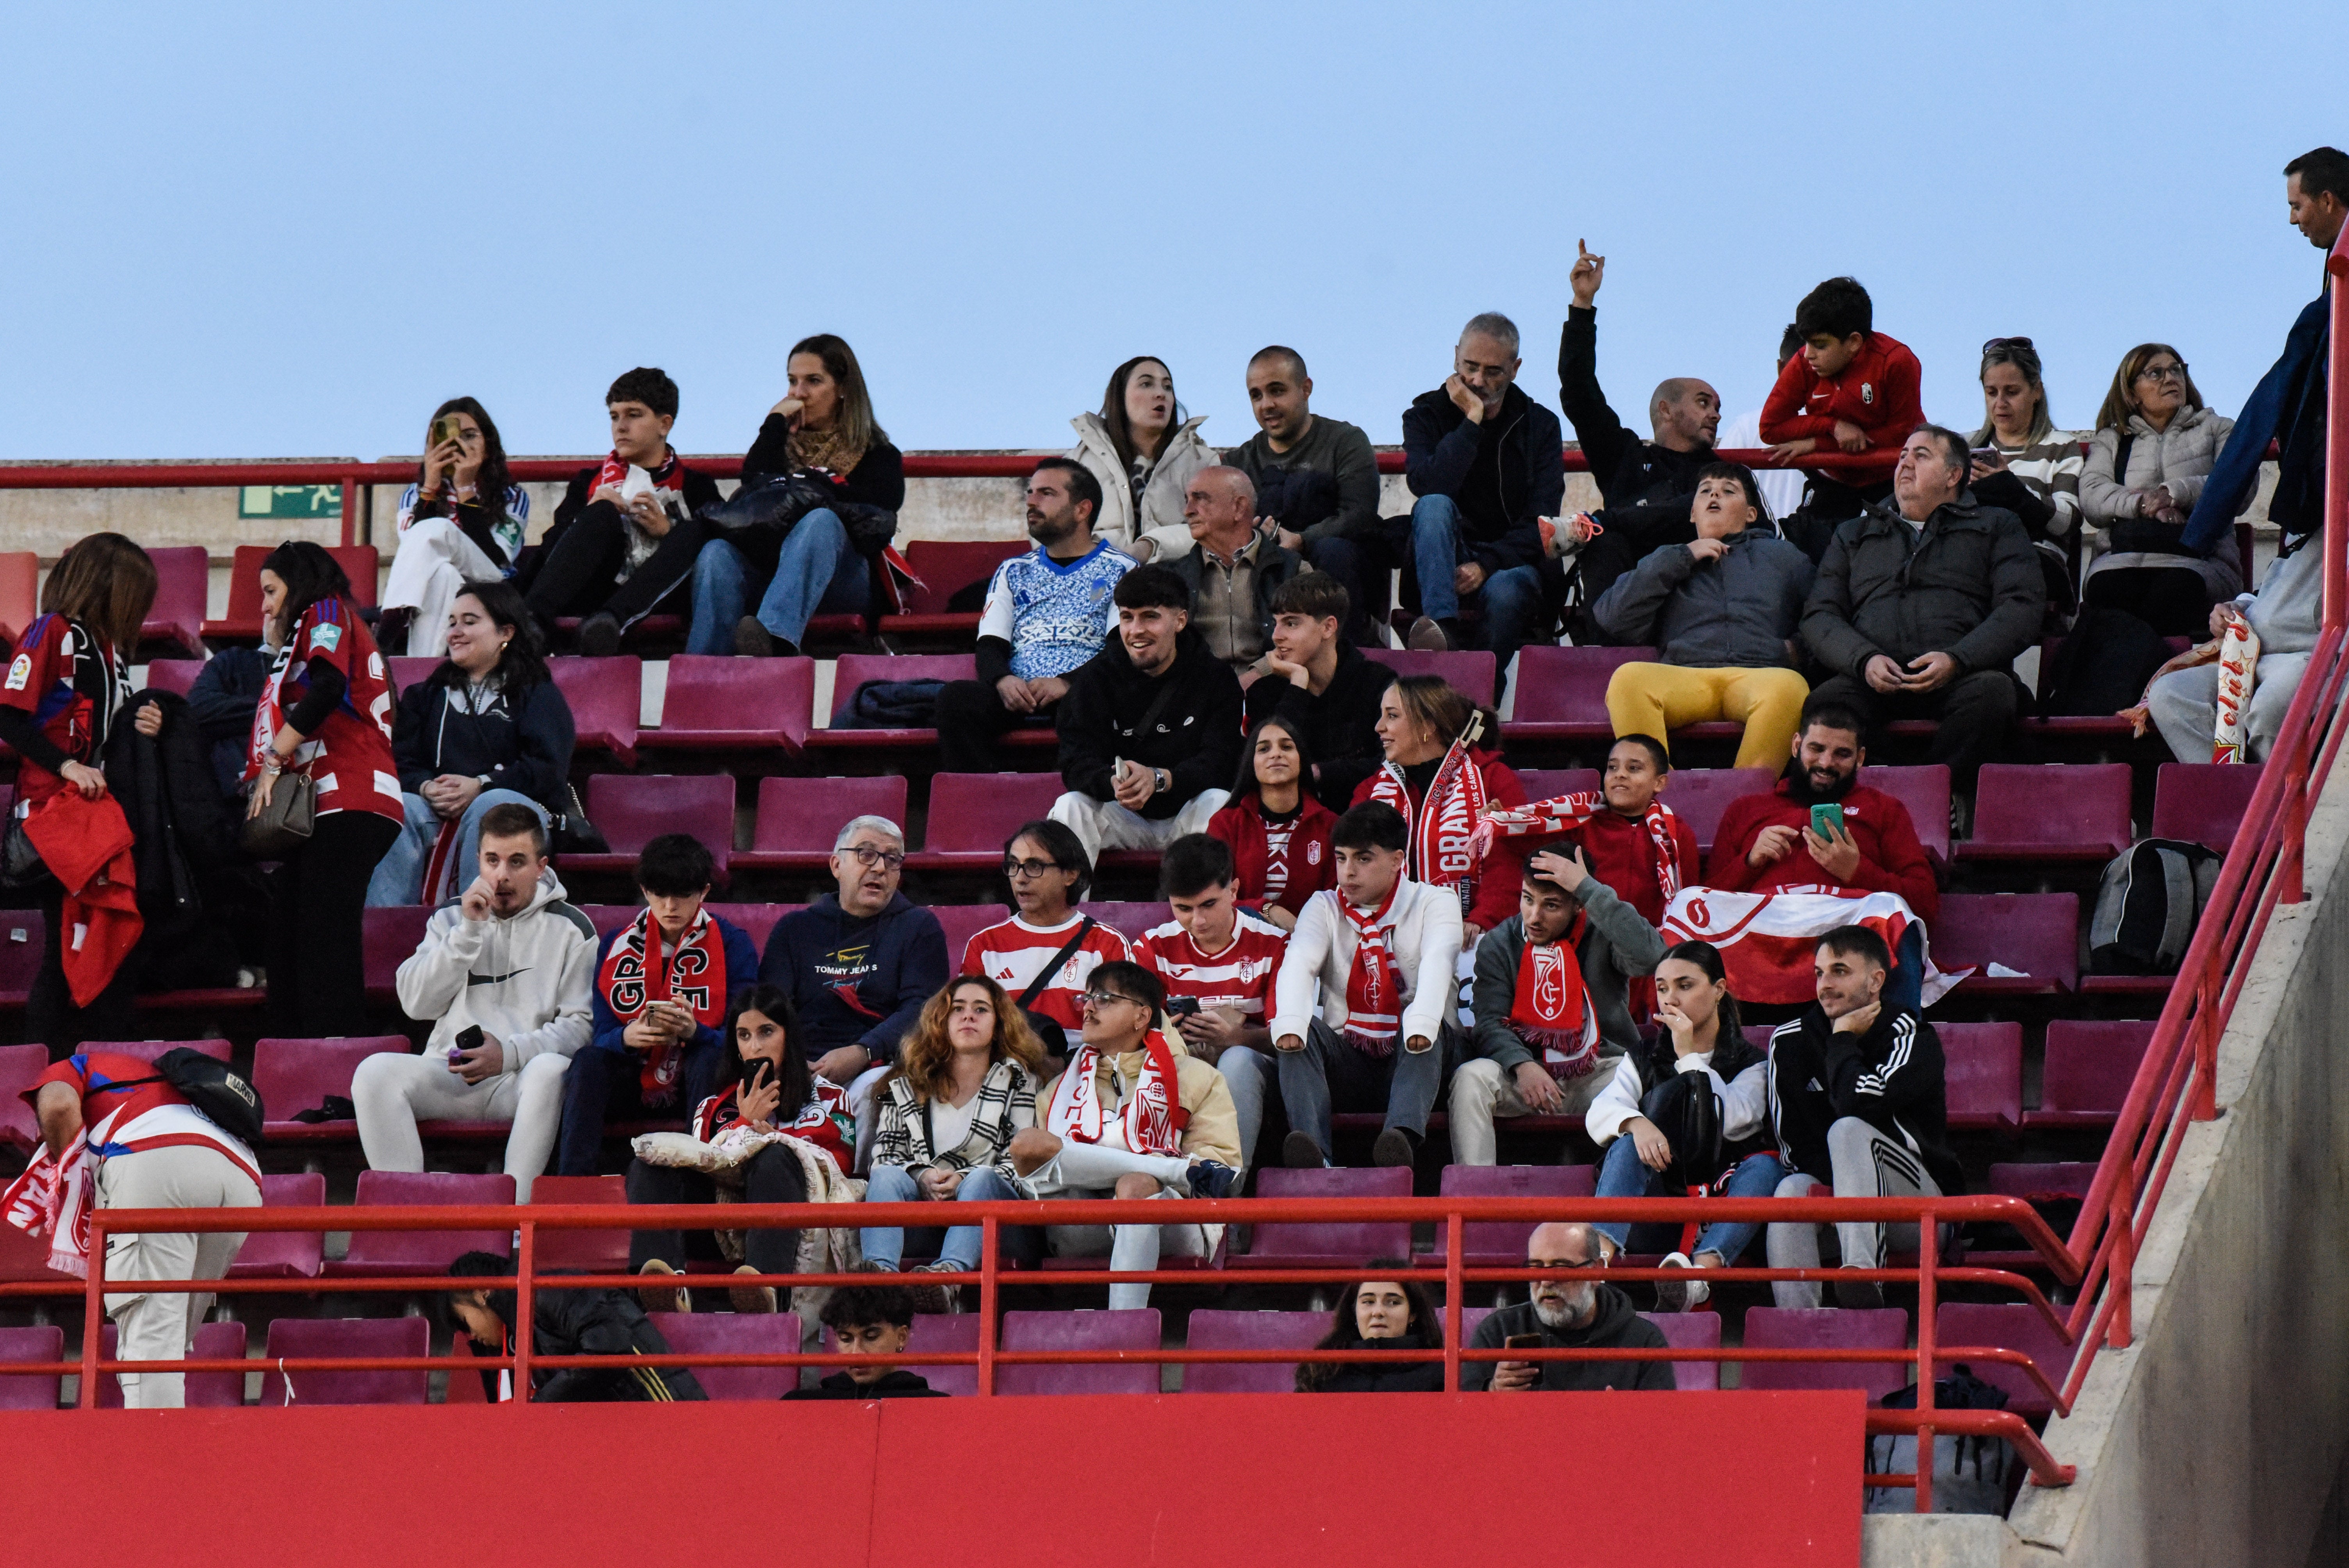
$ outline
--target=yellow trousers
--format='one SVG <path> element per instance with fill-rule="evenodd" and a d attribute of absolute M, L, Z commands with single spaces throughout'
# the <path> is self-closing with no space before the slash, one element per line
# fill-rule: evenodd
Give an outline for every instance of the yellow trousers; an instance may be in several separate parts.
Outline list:
<path fill-rule="evenodd" d="M 1636 661 L 1618 666 L 1610 678 L 1605 700 L 1615 735 L 1645 734 L 1668 742 L 1670 730 L 1698 723 L 1727 719 L 1745 726 L 1734 766 L 1782 769 L 1789 756 L 1808 688 L 1800 674 L 1786 668 L 1686 667 Z"/>

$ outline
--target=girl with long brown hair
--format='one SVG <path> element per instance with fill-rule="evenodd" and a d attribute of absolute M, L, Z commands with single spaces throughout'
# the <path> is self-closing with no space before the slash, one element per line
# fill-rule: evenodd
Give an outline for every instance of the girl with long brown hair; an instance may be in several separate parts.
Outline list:
<path fill-rule="evenodd" d="M 1206 416 L 1184 418 L 1168 366 L 1156 356 L 1139 356 L 1123 362 L 1111 374 L 1100 412 L 1081 414 L 1070 421 L 1080 439 L 1068 455 L 1084 464 L 1100 483 L 1103 500 L 1093 523 L 1093 534 L 1141 560 L 1169 559 L 1190 551 L 1193 542 L 1183 516 L 1187 480 L 1201 469 L 1219 462 L 1218 455 L 1197 433 Z"/>
<path fill-rule="evenodd" d="M 1456 889 L 1463 902 L 1464 939 L 1471 947 L 1482 934 L 1516 912 L 1516 886 L 1509 877 L 1482 877 L 1482 862 L 1472 851 L 1475 828 L 1486 807 L 1525 805 L 1526 794 L 1518 776 L 1500 759 L 1498 718 L 1438 676 L 1405 676 L 1387 686 L 1376 727 L 1386 761 L 1358 788 L 1351 804 L 1378 799 L 1395 807 L 1412 829 L 1403 875 L 1413 881 Z"/>

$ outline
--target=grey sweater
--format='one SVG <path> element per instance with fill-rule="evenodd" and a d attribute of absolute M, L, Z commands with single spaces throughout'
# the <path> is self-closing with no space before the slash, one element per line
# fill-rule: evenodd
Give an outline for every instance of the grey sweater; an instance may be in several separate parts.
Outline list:
<path fill-rule="evenodd" d="M 1631 571 L 1618 577 L 1593 606 L 1592 614 L 1604 636 L 1617 645 L 1656 644 L 1661 663 L 1690 667 L 1786 667 L 1816 569 L 1800 548 L 1763 530 L 1751 528 L 1726 537 L 1727 552 L 1717 562 L 1700 562 L 1685 544 L 1668 544 L 1652 551 Z"/>
<path fill-rule="evenodd" d="M 1226 452 L 1224 461 L 1241 469 L 1260 485 L 1265 472 L 1275 469 L 1330 474 L 1338 490 L 1338 509 L 1333 515 L 1299 531 L 1308 542 L 1351 536 L 1373 528 L 1378 523 L 1380 482 L 1374 450 L 1365 431 L 1354 425 L 1315 414 L 1303 438 L 1285 452 L 1273 452 L 1268 437 L 1260 430 L 1247 441 Z"/>
<path fill-rule="evenodd" d="M 1628 977 L 1651 974 L 1666 950 L 1661 934 L 1604 883 L 1594 877 L 1585 880 L 1578 893 L 1588 923 L 1578 951 L 1579 968 L 1599 1026 L 1601 1052 L 1612 1057 L 1637 1044 L 1640 1037 L 1628 1007 Z M 1526 940 L 1522 917 L 1512 915 L 1485 933 L 1475 954 L 1472 996 L 1475 1025 L 1471 1045 L 1475 1056 L 1490 1058 L 1506 1072 L 1537 1057 L 1507 1023 Z"/>

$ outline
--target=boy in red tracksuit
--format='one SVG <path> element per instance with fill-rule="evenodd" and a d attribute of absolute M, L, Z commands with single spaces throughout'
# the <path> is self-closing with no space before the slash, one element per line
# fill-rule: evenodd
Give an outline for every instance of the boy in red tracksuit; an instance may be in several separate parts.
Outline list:
<path fill-rule="evenodd" d="M 1878 498 L 1869 491 L 1889 483 L 1903 439 L 1924 420 L 1920 394 L 1921 369 L 1916 356 L 1904 344 L 1872 329 L 1872 301 L 1857 280 L 1843 276 L 1818 284 L 1797 306 L 1795 328 L 1804 340 L 1801 352 L 1786 360 L 1761 414 L 1760 435 L 1787 459 L 1830 451 L 1866 455 L 1866 461 L 1816 470 L 1811 511 L 1827 520 L 1822 506 L 1834 506 L 1839 518 L 1857 514 L 1860 505 Z"/>

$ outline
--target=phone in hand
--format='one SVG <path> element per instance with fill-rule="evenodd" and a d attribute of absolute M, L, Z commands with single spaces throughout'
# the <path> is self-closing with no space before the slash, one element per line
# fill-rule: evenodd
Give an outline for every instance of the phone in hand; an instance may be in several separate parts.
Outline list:
<path fill-rule="evenodd" d="M 453 1067 L 460 1064 L 462 1053 L 477 1050 L 483 1045 L 484 1031 L 476 1024 L 460 1029 L 453 1038 L 449 1053 L 449 1062 Z"/>
<path fill-rule="evenodd" d="M 1201 1010 L 1201 1003 L 1195 995 L 1170 995 L 1164 999 L 1164 1009 L 1170 1017 L 1177 1018 L 1197 1016 Z"/>
<path fill-rule="evenodd" d="M 1539 1332 L 1507 1336 L 1504 1341 L 1504 1347 L 1509 1349 L 1540 1348 L 1544 1342 L 1544 1336 Z"/>
<path fill-rule="evenodd" d="M 1811 830 L 1822 839 L 1833 839 L 1844 830 L 1844 810 L 1839 802 L 1815 803 L 1811 808 Z"/>
<path fill-rule="evenodd" d="M 446 442 L 461 440 L 461 427 L 455 416 L 442 416 L 432 422 L 429 434 L 429 448 L 436 449 Z"/>

